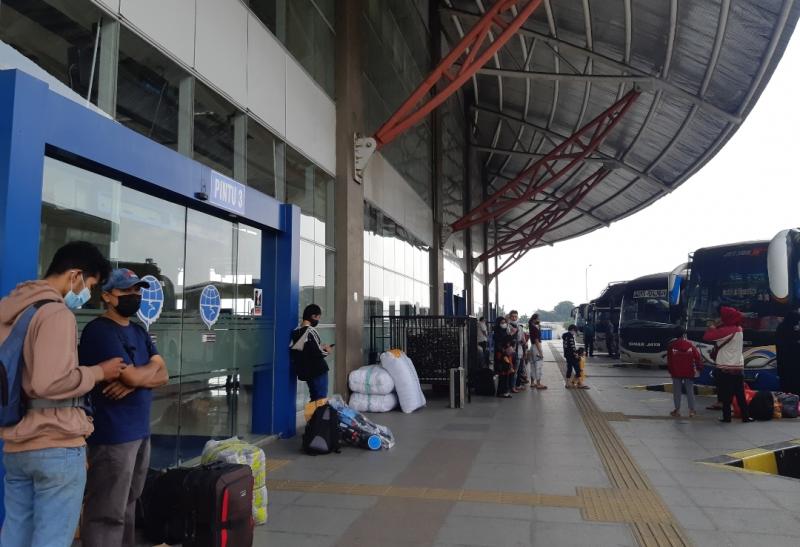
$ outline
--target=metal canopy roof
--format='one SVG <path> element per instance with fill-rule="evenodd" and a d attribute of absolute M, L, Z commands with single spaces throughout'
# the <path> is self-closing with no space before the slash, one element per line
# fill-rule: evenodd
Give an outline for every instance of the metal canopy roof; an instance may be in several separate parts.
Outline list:
<path fill-rule="evenodd" d="M 465 88 L 471 108 L 472 146 L 485 166 L 490 195 L 613 104 L 635 85 L 643 92 L 597 150 L 566 177 L 497 218 L 499 238 L 510 235 L 603 166 L 614 168 L 577 205 L 519 252 L 584 234 L 639 211 L 683 183 L 717 152 L 741 124 L 765 86 L 785 48 L 800 13 L 800 2 L 785 0 L 546 0 L 510 41 L 485 65 Z M 451 43 L 457 43 L 492 3 L 481 0 L 445 0 L 441 10 L 442 26 Z"/>

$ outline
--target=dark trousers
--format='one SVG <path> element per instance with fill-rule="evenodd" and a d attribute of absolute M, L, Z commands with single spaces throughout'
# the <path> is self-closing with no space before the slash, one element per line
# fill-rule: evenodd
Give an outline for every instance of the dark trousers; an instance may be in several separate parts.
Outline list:
<path fill-rule="evenodd" d="M 581 374 L 580 371 L 580 361 L 577 359 L 569 359 L 569 357 L 566 361 L 567 363 L 566 378 L 569 379 L 572 377 L 574 371 L 575 378 L 579 379 Z"/>
<path fill-rule="evenodd" d="M 139 440 L 115 445 L 89 445 L 88 470 L 81 536 L 82 545 L 86 547 L 135 546 L 135 507 L 144 487 L 150 458 L 150 439 Z"/>
<path fill-rule="evenodd" d="M 714 373 L 717 380 L 718 397 L 722 405 L 723 420 L 731 420 L 731 406 L 734 395 L 736 398 L 742 415 L 742 419 L 746 419 L 749 416 L 747 403 L 745 398 L 743 374 L 725 372 L 717 368 Z"/>
<path fill-rule="evenodd" d="M 592 336 L 585 336 L 585 349 L 589 356 L 593 356 L 594 348 L 594 335 L 590 335 Z"/>

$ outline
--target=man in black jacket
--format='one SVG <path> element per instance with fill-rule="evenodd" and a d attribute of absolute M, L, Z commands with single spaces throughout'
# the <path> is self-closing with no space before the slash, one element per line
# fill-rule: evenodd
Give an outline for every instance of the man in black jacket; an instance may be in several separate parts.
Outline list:
<path fill-rule="evenodd" d="M 328 374 L 329 368 L 325 359 L 332 350 L 332 345 L 322 344 L 319 334 L 316 329 L 321 317 L 321 308 L 315 304 L 310 304 L 305 308 L 301 325 L 291 333 L 290 355 L 293 370 L 299 380 L 307 382 L 311 402 L 327 397 L 328 387 Z"/>

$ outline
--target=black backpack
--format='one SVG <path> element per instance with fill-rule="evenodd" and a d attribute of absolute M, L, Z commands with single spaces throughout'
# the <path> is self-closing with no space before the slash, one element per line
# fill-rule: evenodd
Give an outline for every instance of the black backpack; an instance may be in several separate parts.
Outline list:
<path fill-rule="evenodd" d="M 341 436 L 339 428 L 339 412 L 327 404 L 319 407 L 315 410 L 305 429 L 302 440 L 302 448 L 307 454 L 316 456 L 333 452 L 339 453 L 340 442 Z"/>
<path fill-rule="evenodd" d="M 767 421 L 773 419 L 774 401 L 771 391 L 758 391 L 753 397 L 748 405 L 749 416 L 760 421 Z"/>

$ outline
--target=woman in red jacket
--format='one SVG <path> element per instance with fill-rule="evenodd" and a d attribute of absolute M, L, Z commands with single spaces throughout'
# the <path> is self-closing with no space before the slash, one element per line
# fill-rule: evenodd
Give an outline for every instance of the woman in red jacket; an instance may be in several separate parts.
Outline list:
<path fill-rule="evenodd" d="M 720 322 L 711 324 L 703 337 L 704 342 L 714 343 L 715 377 L 717 382 L 718 396 L 721 403 L 723 416 L 720 421 L 726 423 L 731 422 L 731 405 L 733 397 L 736 396 L 742 415 L 742 421 L 746 423 L 754 421 L 749 415 L 744 389 L 743 330 L 741 326 L 742 320 L 742 315 L 736 308 L 721 306 L 720 311 Z"/>
<path fill-rule="evenodd" d="M 703 361 L 701 355 L 692 342 L 687 339 L 685 330 L 681 326 L 677 330 L 677 338 L 669 343 L 667 353 L 668 370 L 672 378 L 674 403 L 675 409 L 669 414 L 674 417 L 680 417 L 682 390 L 686 392 L 689 410 L 689 417 L 695 416 L 694 379 L 703 367 Z"/>

